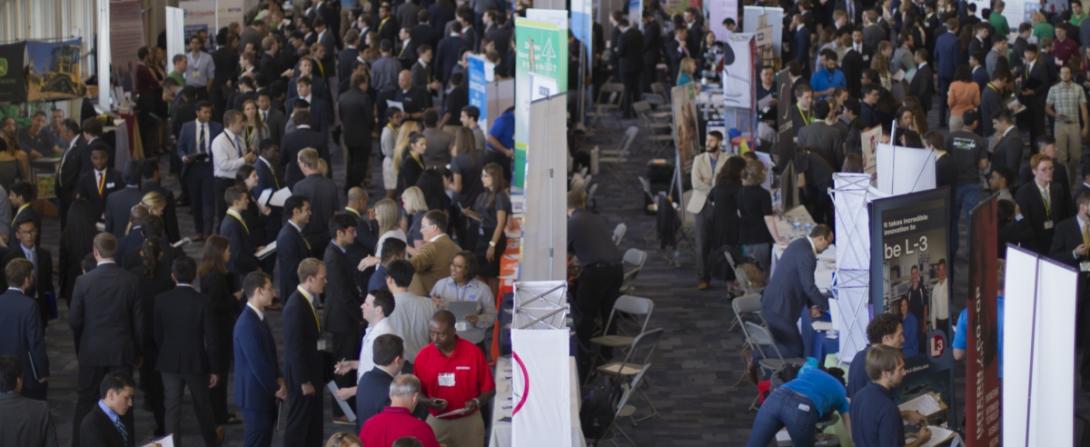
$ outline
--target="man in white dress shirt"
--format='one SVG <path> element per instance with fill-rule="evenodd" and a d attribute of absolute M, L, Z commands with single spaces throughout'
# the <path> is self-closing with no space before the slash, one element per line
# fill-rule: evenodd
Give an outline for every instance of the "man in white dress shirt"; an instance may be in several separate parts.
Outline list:
<path fill-rule="evenodd" d="M 374 342 L 379 336 L 388 334 L 399 335 L 397 330 L 393 326 L 389 318 L 396 306 L 393 294 L 386 290 L 374 290 L 368 294 L 361 308 L 363 317 L 368 323 L 361 345 L 358 360 L 341 360 L 335 366 L 335 373 L 342 376 L 355 369 L 357 384 L 363 375 L 375 367 L 374 358 Z M 356 395 L 357 387 L 349 387 L 339 389 L 338 395 L 341 399 L 346 400 Z"/>
<path fill-rule="evenodd" d="M 950 332 L 948 328 L 950 315 L 949 308 L 949 285 L 947 280 L 946 259 L 940 259 L 936 267 L 936 275 L 937 281 L 931 291 L 930 298 L 929 317 L 932 328 L 943 331 L 949 338 Z"/>
<path fill-rule="evenodd" d="M 238 170 L 242 165 L 253 163 L 257 156 L 252 152 L 245 152 L 242 135 L 244 124 L 244 117 L 242 113 L 236 110 L 229 110 L 224 113 L 225 130 L 212 140 L 212 157 L 214 178 L 215 210 L 215 222 L 222 221 L 227 208 L 224 196 L 225 190 L 236 182 L 235 177 Z"/>

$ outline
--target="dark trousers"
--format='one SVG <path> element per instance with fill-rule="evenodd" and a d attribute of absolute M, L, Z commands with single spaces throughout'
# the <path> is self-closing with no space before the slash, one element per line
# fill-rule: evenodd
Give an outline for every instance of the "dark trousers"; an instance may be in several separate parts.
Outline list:
<path fill-rule="evenodd" d="M 79 447 L 79 438 L 80 426 L 83 419 L 94 407 L 100 398 L 100 385 L 106 375 L 115 372 L 120 372 L 131 375 L 132 369 L 127 366 L 90 366 L 80 365 L 78 372 L 77 391 L 78 395 L 72 429 L 72 447 Z M 125 426 L 127 432 L 131 434 L 135 433 L 134 418 L 133 411 L 128 411 L 121 419 Z M 128 446 L 133 447 L 135 443 L 135 436 L 130 435 Z"/>
<path fill-rule="evenodd" d="M 754 423 L 747 447 L 765 447 L 774 439 L 777 432 L 782 428 L 786 427 L 794 446 L 810 446 L 814 445 L 816 425 L 821 418 L 812 402 L 807 398 L 789 389 L 781 387 L 773 391 L 761 406 Z"/>
<path fill-rule="evenodd" d="M 225 190 L 236 183 L 235 179 L 231 178 L 214 177 L 214 189 L 213 194 L 215 206 L 214 217 L 212 220 L 213 225 L 212 232 L 218 234 L 219 229 L 219 225 L 222 221 L 225 215 L 228 205 L 225 200 Z"/>
<path fill-rule="evenodd" d="M 590 339 L 596 335 L 599 321 L 603 326 L 619 294 L 619 290 L 623 281 L 623 266 L 619 263 L 614 264 L 598 263 L 583 267 L 581 274 L 578 278 L 575 293 L 575 329 L 580 348 L 578 352 L 577 361 L 581 378 L 590 370 L 590 365 L 592 346 Z"/>
<path fill-rule="evenodd" d="M 300 385 L 289 386 L 289 392 L 287 404 L 287 420 L 283 440 L 283 447 L 320 447 L 323 439 L 323 425 L 322 404 L 324 388 L 323 384 L 315 384 L 315 393 L 309 396 L 303 396 Z"/>
<path fill-rule="evenodd" d="M 204 440 L 206 446 L 216 446 L 216 426 L 211 409 L 211 404 L 208 385 L 210 380 L 207 374 L 179 374 L 163 373 L 162 377 L 165 400 L 167 432 L 175 435 L 176 444 L 181 446 L 180 442 L 184 436 L 181 411 L 185 389 L 188 388 L 194 411 L 200 427 L 201 436 Z M 225 381 L 226 377 L 219 379 Z"/>
<path fill-rule="evenodd" d="M 621 74 L 624 87 L 624 94 L 622 100 L 622 110 L 627 117 L 631 117 L 634 113 L 632 108 L 632 104 L 640 100 L 641 96 L 640 79 L 642 74 L 638 71 Z"/>
<path fill-rule="evenodd" d="M 213 178 L 211 163 L 202 161 L 194 161 L 189 167 L 183 181 L 189 194 L 190 206 L 194 221 L 194 227 L 195 231 L 204 235 L 211 235 L 214 229 L 213 218 L 215 214 Z"/>
<path fill-rule="evenodd" d="M 369 140 L 366 144 L 355 146 L 346 146 L 346 169 L 345 192 L 355 186 L 360 186 L 366 190 L 368 185 L 364 184 L 369 167 L 369 162 L 371 154 L 371 145 Z"/>
<path fill-rule="evenodd" d="M 332 364 L 342 359 L 353 360 L 358 360 L 361 338 L 359 331 L 354 332 L 334 332 L 332 340 L 333 350 L 330 368 L 332 371 Z M 355 374 L 346 374 L 344 375 L 333 375 L 333 379 L 339 388 L 351 387 L 357 385 Z M 334 417 L 344 416 L 344 413 L 335 399 L 331 399 L 331 407 Z M 355 408 L 355 397 L 346 400 L 350 408 Z"/>
<path fill-rule="evenodd" d="M 651 85 L 655 82 L 656 73 L 657 75 L 656 63 L 647 63 L 645 62 L 641 76 L 641 91 L 646 93 L 651 91 Z"/>
<path fill-rule="evenodd" d="M 769 330 L 775 343 L 781 354 L 785 358 L 794 358 L 803 357 L 805 350 L 805 345 L 803 339 L 795 322 L 797 318 L 788 321 L 784 321 L 783 317 L 771 316 L 763 313 L 764 318 L 766 319 Z"/>
<path fill-rule="evenodd" d="M 940 100 L 938 101 L 939 109 L 938 115 L 940 127 L 945 127 L 948 120 L 949 107 L 947 101 L 950 85 L 952 81 L 951 79 L 944 79 L 943 77 L 939 76 L 937 85 L 938 89 L 937 95 L 938 93 Z"/>
<path fill-rule="evenodd" d="M 960 236 L 959 227 L 962 220 L 969 226 L 970 220 L 970 213 L 979 201 L 982 189 L 979 183 L 963 183 L 955 186 L 954 191 L 954 207 L 951 219 L 951 226 L 950 231 L 951 243 L 950 254 L 956 259 L 960 242 Z M 952 274 L 952 272 L 955 262 L 947 262 Z"/>
<path fill-rule="evenodd" d="M 62 232 L 67 223 L 67 214 L 71 203 L 74 199 L 74 191 L 66 191 L 60 190 L 57 194 L 59 205 L 59 214 L 61 225 Z"/>
<path fill-rule="evenodd" d="M 141 378 L 140 382 L 141 388 L 144 392 L 144 401 L 145 409 L 152 413 L 156 424 L 155 430 L 155 436 L 162 436 L 171 431 L 166 430 L 165 420 L 164 386 L 161 374 L 155 369 L 154 362 L 150 357 L 146 357 L 144 362 L 140 369 L 140 374 Z"/>
<path fill-rule="evenodd" d="M 244 421 L 244 447 L 270 447 L 272 441 L 275 419 L 276 421 L 276 412 L 245 410 L 243 411 Z"/>
<path fill-rule="evenodd" d="M 209 389 L 209 396 L 211 404 L 211 413 L 216 425 L 223 425 L 227 423 L 228 419 L 227 396 L 227 384 L 229 375 L 226 370 L 218 373 L 220 375 L 220 379 L 216 386 Z"/>

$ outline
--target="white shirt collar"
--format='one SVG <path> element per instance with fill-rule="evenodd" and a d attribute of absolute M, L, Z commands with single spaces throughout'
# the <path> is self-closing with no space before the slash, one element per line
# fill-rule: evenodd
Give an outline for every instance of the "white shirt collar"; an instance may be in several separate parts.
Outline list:
<path fill-rule="evenodd" d="M 446 235 L 445 233 L 441 233 L 435 236 L 434 236 L 427 241 L 429 242 L 434 242 Z"/>
<path fill-rule="evenodd" d="M 247 301 L 247 306 L 255 312 L 259 318 L 259 320 L 264 320 L 264 314 L 262 310 L 260 310 L 251 303 Z"/>
<path fill-rule="evenodd" d="M 301 233 L 301 228 L 293 221 L 289 219 L 288 222 L 291 226 Z"/>
<path fill-rule="evenodd" d="M 812 251 L 815 256 L 817 256 L 816 246 L 812 238 L 808 236 L 807 235 L 806 239 L 811 247 Z"/>
<path fill-rule="evenodd" d="M 111 258 L 106 258 L 108 259 L 103 259 L 97 262 L 96 266 L 101 266 L 107 264 L 116 264 L 116 262 Z"/>

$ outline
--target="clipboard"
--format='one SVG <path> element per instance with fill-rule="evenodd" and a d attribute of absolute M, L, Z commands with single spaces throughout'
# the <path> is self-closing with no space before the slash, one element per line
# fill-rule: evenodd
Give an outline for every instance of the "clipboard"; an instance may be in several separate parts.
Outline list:
<path fill-rule="evenodd" d="M 273 241 L 267 245 L 263 248 L 255 253 L 255 257 L 261 260 L 266 258 L 273 253 L 275 253 L 277 248 L 276 241 Z"/>
<path fill-rule="evenodd" d="M 464 407 L 434 416 L 437 418 L 446 418 L 455 416 L 459 416 L 466 415 L 475 410 L 472 410 Z"/>
<path fill-rule="evenodd" d="M 356 416 L 353 410 L 346 401 L 339 398 L 336 393 L 339 388 L 335 382 L 331 380 L 326 384 L 326 388 L 331 394 L 346 418 L 350 422 L 356 421 Z"/>

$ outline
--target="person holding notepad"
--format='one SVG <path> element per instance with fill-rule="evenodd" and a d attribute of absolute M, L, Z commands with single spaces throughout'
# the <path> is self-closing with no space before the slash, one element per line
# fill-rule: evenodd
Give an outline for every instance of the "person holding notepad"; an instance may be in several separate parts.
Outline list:
<path fill-rule="evenodd" d="M 250 196 L 241 186 L 235 185 L 227 188 L 224 193 L 224 200 L 229 206 L 219 226 L 219 234 L 228 241 L 230 255 L 227 262 L 227 270 L 240 277 L 260 268 L 255 252 L 263 247 L 254 248 L 252 232 L 257 228 L 251 228 L 252 221 L 248 222 L 243 214 L 248 207 Z"/>

